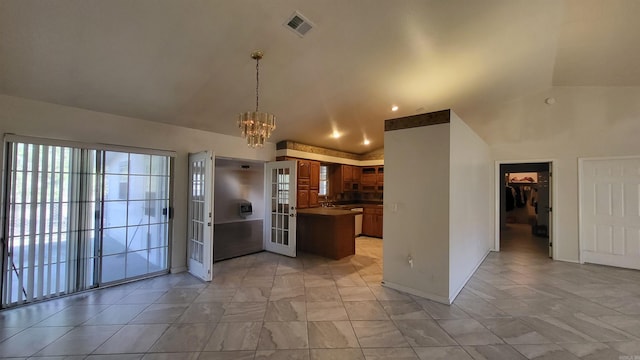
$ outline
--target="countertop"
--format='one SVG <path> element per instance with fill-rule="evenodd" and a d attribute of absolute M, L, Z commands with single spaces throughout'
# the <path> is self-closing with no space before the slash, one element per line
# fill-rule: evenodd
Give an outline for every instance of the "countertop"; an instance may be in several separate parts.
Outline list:
<path fill-rule="evenodd" d="M 337 207 L 316 207 L 318 208 L 298 209 L 297 212 L 299 214 L 311 215 L 328 216 L 339 216 L 354 215 L 363 214 L 359 211 L 354 211 Z"/>
<path fill-rule="evenodd" d="M 330 208 L 343 209 L 349 210 L 354 208 L 375 207 L 383 207 L 383 204 L 379 203 L 358 203 L 354 204 L 337 204 L 332 207 L 328 207 Z"/>

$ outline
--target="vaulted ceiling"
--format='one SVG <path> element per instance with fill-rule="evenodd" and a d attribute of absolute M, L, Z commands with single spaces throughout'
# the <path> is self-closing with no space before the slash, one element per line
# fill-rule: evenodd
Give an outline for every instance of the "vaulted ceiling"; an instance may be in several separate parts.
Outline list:
<path fill-rule="evenodd" d="M 260 64 L 260 109 L 277 115 L 277 128 L 270 141 L 290 140 L 361 154 L 383 146 L 383 120 L 451 107 L 463 117 L 488 104 L 497 104 L 556 86 L 640 86 L 640 1 L 634 0 L 404 0 L 400 1 L 378 0 L 206 0 L 0 0 L 0 93 L 86 109 L 217 132 L 237 136 L 236 117 L 239 112 L 254 110 L 255 62 L 249 57 L 252 50 L 261 49 L 266 53 Z M 296 10 L 315 25 L 303 38 L 283 25 Z M 329 135 L 335 130 L 344 135 L 336 140 Z M 391 112 L 391 105 L 400 106 L 397 112 Z M 364 146 L 364 137 L 372 142 Z"/>

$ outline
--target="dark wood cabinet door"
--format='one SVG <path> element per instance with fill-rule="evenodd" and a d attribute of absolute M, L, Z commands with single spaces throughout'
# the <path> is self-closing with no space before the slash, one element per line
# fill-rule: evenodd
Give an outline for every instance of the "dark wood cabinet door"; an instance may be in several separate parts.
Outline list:
<path fill-rule="evenodd" d="M 360 182 L 361 180 L 361 168 L 356 166 L 353 166 L 352 169 L 353 182 Z"/>
<path fill-rule="evenodd" d="M 310 188 L 315 190 L 319 190 L 320 174 L 320 163 L 318 162 L 312 161 L 309 166 L 310 182 Z"/>
<path fill-rule="evenodd" d="M 342 165 L 343 178 L 343 182 L 349 182 L 353 181 L 353 167 L 349 165 Z"/>
<path fill-rule="evenodd" d="M 375 236 L 378 237 L 382 238 L 383 234 L 383 215 L 376 215 L 375 218 Z"/>
<path fill-rule="evenodd" d="M 370 236 L 374 236 L 375 230 L 375 223 L 374 225 L 375 214 L 364 212 L 363 216 L 362 229 L 363 234 Z"/>
<path fill-rule="evenodd" d="M 297 175 L 298 179 L 309 179 L 310 177 L 310 161 L 306 160 L 298 160 L 298 173 Z"/>
<path fill-rule="evenodd" d="M 308 208 L 309 206 L 309 191 L 308 189 L 302 190 L 298 189 L 297 192 L 297 208 L 299 209 Z"/>
<path fill-rule="evenodd" d="M 319 191 L 315 189 L 311 189 L 310 191 L 309 189 L 309 198 L 308 203 L 310 208 L 319 206 L 318 192 Z"/>

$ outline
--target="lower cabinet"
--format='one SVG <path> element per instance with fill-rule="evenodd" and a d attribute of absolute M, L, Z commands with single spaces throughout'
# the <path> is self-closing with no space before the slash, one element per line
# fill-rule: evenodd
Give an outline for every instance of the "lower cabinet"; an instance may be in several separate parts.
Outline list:
<path fill-rule="evenodd" d="M 380 207 L 365 207 L 363 213 L 362 231 L 364 235 L 375 237 L 382 237 L 383 233 L 383 209 Z"/>
<path fill-rule="evenodd" d="M 310 191 L 309 189 L 309 198 L 308 203 L 310 208 L 317 207 L 319 206 L 319 190 L 315 189 L 311 189 Z"/>
<path fill-rule="evenodd" d="M 307 208 L 309 207 L 310 191 L 311 190 L 305 189 L 298 189 L 297 192 L 297 208 L 302 209 Z"/>

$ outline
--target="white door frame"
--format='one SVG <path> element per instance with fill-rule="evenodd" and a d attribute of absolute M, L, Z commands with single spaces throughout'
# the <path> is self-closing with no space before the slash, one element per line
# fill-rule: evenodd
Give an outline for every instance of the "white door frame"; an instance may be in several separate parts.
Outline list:
<path fill-rule="evenodd" d="M 583 221 L 582 202 L 583 179 L 582 178 L 584 162 L 592 160 L 611 160 L 634 159 L 639 159 L 640 157 L 639 155 L 631 155 L 627 156 L 618 156 L 596 157 L 579 157 L 578 160 L 578 226 L 579 234 L 578 232 L 579 240 L 578 245 L 579 261 L 580 265 L 585 263 L 583 259 L 582 248 L 584 248 L 583 243 L 585 237 L 583 233 L 582 226 Z"/>
<path fill-rule="evenodd" d="M 558 246 L 557 244 L 559 240 L 557 234 L 558 223 L 557 218 L 558 209 L 557 198 L 557 182 L 556 159 L 523 159 L 521 160 L 499 160 L 495 161 L 495 189 L 494 187 L 495 195 L 495 235 L 493 251 L 500 251 L 501 215 L 501 192 L 504 192 L 503 187 L 504 179 L 501 178 L 500 165 L 528 163 L 550 163 L 551 165 L 550 169 L 552 173 L 551 180 L 551 192 L 552 196 L 551 201 L 551 222 L 552 226 L 551 233 L 551 240 L 553 243 L 552 249 L 553 255 L 553 259 L 557 259 L 558 255 L 557 252 Z"/>

